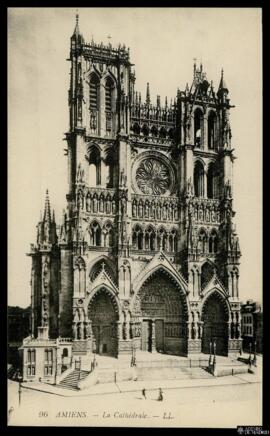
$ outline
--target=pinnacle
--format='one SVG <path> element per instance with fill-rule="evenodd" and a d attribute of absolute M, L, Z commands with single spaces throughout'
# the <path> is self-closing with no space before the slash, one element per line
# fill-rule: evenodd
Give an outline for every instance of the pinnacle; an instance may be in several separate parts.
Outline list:
<path fill-rule="evenodd" d="M 146 99 L 146 103 L 149 104 L 150 104 L 150 91 L 149 84 L 147 81 Z"/>
<path fill-rule="evenodd" d="M 228 92 L 228 89 L 224 79 L 224 71 L 222 67 L 221 73 L 221 77 L 219 87 L 218 91 L 219 89 L 219 91 L 222 90 L 227 90 Z"/>
<path fill-rule="evenodd" d="M 44 219 L 42 220 L 49 222 L 50 224 L 51 220 L 51 214 L 50 207 L 49 192 L 47 188 L 46 193 L 45 202 L 44 215 Z"/>

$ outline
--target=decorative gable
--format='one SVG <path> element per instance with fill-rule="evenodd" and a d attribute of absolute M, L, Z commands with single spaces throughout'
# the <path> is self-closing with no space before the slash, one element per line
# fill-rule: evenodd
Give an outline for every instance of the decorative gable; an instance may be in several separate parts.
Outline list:
<path fill-rule="evenodd" d="M 153 258 L 135 279 L 133 285 L 133 291 L 136 292 L 140 288 L 142 284 L 146 279 L 146 278 L 159 268 L 163 269 L 171 274 L 172 276 L 186 292 L 187 290 L 187 283 L 181 273 L 176 269 L 172 263 L 168 258 L 163 251 L 159 251 Z"/>

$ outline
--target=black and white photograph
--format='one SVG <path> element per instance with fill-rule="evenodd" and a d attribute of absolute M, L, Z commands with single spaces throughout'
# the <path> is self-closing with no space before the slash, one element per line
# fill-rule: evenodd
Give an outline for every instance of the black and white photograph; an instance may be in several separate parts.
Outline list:
<path fill-rule="evenodd" d="M 158 8 L 76 7 L 8 7 L 8 342 L 7 362 L 8 386 L 7 426 L 233 428 L 240 434 L 247 434 L 245 428 L 254 426 L 259 434 L 263 429 L 262 368 L 263 364 L 262 221 L 262 10 L 258 8 Z"/>

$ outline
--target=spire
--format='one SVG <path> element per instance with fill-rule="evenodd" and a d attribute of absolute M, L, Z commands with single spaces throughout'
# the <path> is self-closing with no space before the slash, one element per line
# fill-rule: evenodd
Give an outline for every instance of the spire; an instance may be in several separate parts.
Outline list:
<path fill-rule="evenodd" d="M 76 35 L 80 35 L 79 24 L 79 15 L 77 11 L 76 16 L 76 23 L 74 31 L 74 33 L 72 34 Z"/>
<path fill-rule="evenodd" d="M 160 97 L 161 96 L 157 95 L 157 107 L 160 107 Z"/>
<path fill-rule="evenodd" d="M 43 221 L 46 222 L 51 223 L 51 215 L 50 206 L 49 193 L 47 188 L 46 193 L 45 201 L 44 216 Z"/>
<path fill-rule="evenodd" d="M 147 82 L 146 98 L 146 104 L 148 104 L 149 106 L 150 102 L 150 93 L 149 82 Z"/>
<path fill-rule="evenodd" d="M 196 58 L 192 59 L 194 60 L 193 69 L 193 73 L 194 79 L 196 74 L 196 68 L 197 70 L 196 65 L 197 58 L 196 60 Z"/>
<path fill-rule="evenodd" d="M 72 37 L 72 40 L 74 40 L 80 43 L 84 42 L 84 40 L 82 34 L 80 33 L 79 24 L 79 15 L 77 11 L 76 16 L 76 22 L 74 30 Z"/>
<path fill-rule="evenodd" d="M 223 91 L 227 91 L 228 94 L 228 89 L 225 82 L 224 77 L 224 71 L 222 67 L 221 73 L 221 77 L 219 86 L 218 91 L 218 92 Z"/>

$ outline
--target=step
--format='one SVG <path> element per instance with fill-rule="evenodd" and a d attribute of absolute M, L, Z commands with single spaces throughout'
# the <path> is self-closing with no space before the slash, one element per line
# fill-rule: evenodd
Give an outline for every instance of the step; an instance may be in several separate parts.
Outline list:
<path fill-rule="evenodd" d="M 79 376 L 80 376 L 80 380 L 82 380 L 87 377 L 87 376 L 89 373 L 89 371 L 84 370 L 78 371 L 80 370 L 74 370 L 66 377 L 62 380 L 60 382 L 58 386 L 61 387 L 69 389 L 77 390 L 77 385 L 79 380 Z"/>

